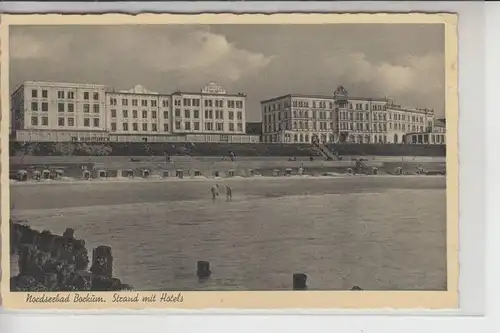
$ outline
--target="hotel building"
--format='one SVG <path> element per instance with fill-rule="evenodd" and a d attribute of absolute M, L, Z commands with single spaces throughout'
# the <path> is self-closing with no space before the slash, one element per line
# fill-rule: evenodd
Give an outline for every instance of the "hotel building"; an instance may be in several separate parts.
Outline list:
<path fill-rule="evenodd" d="M 434 110 L 404 108 L 385 98 L 373 98 L 351 97 L 343 86 L 339 86 L 332 96 L 304 95 L 291 94 L 262 101 L 263 137 L 263 142 L 296 143 L 309 143 L 316 139 L 321 143 L 404 143 L 405 135 L 410 132 L 427 132 L 432 130 L 434 122 Z"/>
<path fill-rule="evenodd" d="M 246 94 L 229 94 L 213 81 L 198 92 L 176 92 L 169 94 L 162 94 L 148 90 L 139 85 L 129 90 L 119 91 L 109 90 L 103 85 L 30 81 L 25 83 L 11 95 L 11 129 L 16 141 L 104 141 L 127 142 L 147 141 L 156 142 L 259 142 L 259 135 L 245 135 L 246 114 Z"/>
<path fill-rule="evenodd" d="M 76 136 L 80 138 L 85 138 L 98 141 L 106 137 L 106 129 L 107 115 L 105 107 L 105 101 L 106 87 L 102 85 L 27 81 L 11 95 L 11 129 L 20 140 L 29 141 L 69 141 Z"/>

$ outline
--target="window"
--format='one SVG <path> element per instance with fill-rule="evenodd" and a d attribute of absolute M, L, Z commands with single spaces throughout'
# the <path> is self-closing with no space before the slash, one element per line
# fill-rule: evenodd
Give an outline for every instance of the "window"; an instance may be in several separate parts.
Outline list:
<path fill-rule="evenodd" d="M 117 127 L 117 124 L 115 123 L 111 123 L 111 131 L 116 131 Z"/>
<path fill-rule="evenodd" d="M 138 100 L 136 99 L 132 99 L 132 106 L 138 106 Z"/>
<path fill-rule="evenodd" d="M 93 112 L 95 113 L 99 113 L 100 111 L 99 104 L 93 104 Z"/>
<path fill-rule="evenodd" d="M 117 105 L 117 99 L 115 98 L 110 98 L 110 105 Z"/>
<path fill-rule="evenodd" d="M 157 124 L 152 124 L 152 131 L 154 132 L 158 131 Z"/>
<path fill-rule="evenodd" d="M 148 114 L 147 115 L 147 110 L 143 110 L 142 113 L 142 118 L 145 119 L 147 118 Z"/>
<path fill-rule="evenodd" d="M 70 112 L 74 112 L 74 104 L 72 103 L 68 103 L 68 110 L 66 111 Z"/>
<path fill-rule="evenodd" d="M 36 102 L 32 102 L 31 105 L 31 110 L 34 111 L 38 111 L 38 103 Z"/>
<path fill-rule="evenodd" d="M 189 122 L 185 122 L 185 127 L 184 125 L 185 129 L 186 130 L 191 130 L 191 123 Z"/>
<path fill-rule="evenodd" d="M 200 131 L 200 124 L 201 123 L 197 122 L 192 123 L 194 124 L 194 130 L 198 131 L 199 129 Z"/>
<path fill-rule="evenodd" d="M 116 118 L 116 109 L 111 109 L 111 118 Z"/>
<path fill-rule="evenodd" d="M 65 111 L 64 104 L 65 103 L 58 103 L 58 112 L 63 112 Z"/>
<path fill-rule="evenodd" d="M 238 112 L 237 114 L 237 118 L 238 120 L 242 120 L 242 112 Z"/>
<path fill-rule="evenodd" d="M 169 124 L 164 124 L 163 127 L 164 132 L 168 132 L 169 130 Z"/>
<path fill-rule="evenodd" d="M 95 127 L 99 127 L 100 123 L 100 119 L 98 118 L 93 118 L 93 126 Z"/>
<path fill-rule="evenodd" d="M 193 112 L 193 116 L 195 119 L 199 119 L 199 110 L 194 110 Z"/>
<path fill-rule="evenodd" d="M 184 98 L 183 101 L 183 105 L 186 106 L 191 106 L 191 100 L 186 98 Z"/>
<path fill-rule="evenodd" d="M 122 127 L 123 131 L 128 131 L 128 123 L 122 123 Z"/>
<path fill-rule="evenodd" d="M 217 123 L 216 126 L 216 130 L 219 131 L 224 131 L 224 127 L 223 125 L 225 124 L 221 123 Z"/>
<path fill-rule="evenodd" d="M 74 119 L 73 117 L 69 117 L 67 120 L 67 125 L 72 127 L 73 126 L 75 125 Z"/>
<path fill-rule="evenodd" d="M 181 128 L 181 122 L 180 121 L 176 121 L 175 124 L 175 128 L 176 130 L 180 130 Z"/>
<path fill-rule="evenodd" d="M 124 118 L 128 118 L 128 110 L 123 110 L 122 113 L 122 117 Z"/>
<path fill-rule="evenodd" d="M 93 100 L 97 101 L 98 99 L 99 101 L 99 93 L 98 92 L 94 92 L 93 95 Z"/>
<path fill-rule="evenodd" d="M 138 111 L 137 110 L 133 110 L 132 115 L 133 113 L 133 118 L 136 119 L 138 118 Z"/>
<path fill-rule="evenodd" d="M 229 121 L 230 120 L 234 120 L 234 112 L 233 111 L 229 111 L 228 114 Z"/>
<path fill-rule="evenodd" d="M 74 99 L 74 92 L 70 91 L 66 93 L 68 94 L 67 95 L 68 99 Z"/>
<path fill-rule="evenodd" d="M 143 123 L 142 126 L 142 130 L 144 131 L 148 131 L 148 124 L 147 123 Z"/>
<path fill-rule="evenodd" d="M 175 109 L 175 117 L 180 117 L 181 115 L 180 109 Z"/>
<path fill-rule="evenodd" d="M 48 118 L 47 116 L 43 116 L 42 119 L 42 126 L 48 126 Z"/>
<path fill-rule="evenodd" d="M 157 101 L 155 100 L 151 100 L 151 106 L 153 107 L 157 107 Z"/>
<path fill-rule="evenodd" d="M 89 92 L 84 92 L 84 100 L 89 100 Z"/>
<path fill-rule="evenodd" d="M 233 132 L 235 130 L 234 123 L 229 123 L 229 131 Z"/>
<path fill-rule="evenodd" d="M 190 110 L 186 110 L 184 111 L 185 115 L 185 118 L 190 118 Z"/>
<path fill-rule="evenodd" d="M 141 100 L 141 106 L 146 107 L 148 106 L 147 100 L 143 100 L 145 99 Z"/>
<path fill-rule="evenodd" d="M 156 119 L 157 117 L 157 112 L 156 111 L 152 111 L 151 114 L 152 119 Z"/>
<path fill-rule="evenodd" d="M 168 107 L 169 103 L 168 104 L 168 100 L 163 100 L 162 103 L 163 108 L 164 107 Z"/>
<path fill-rule="evenodd" d="M 36 116 L 32 116 L 31 119 L 31 124 L 34 126 L 38 126 L 38 117 Z"/>
<path fill-rule="evenodd" d="M 138 124 L 136 123 L 131 124 L 133 125 L 133 131 L 138 131 Z"/>
<path fill-rule="evenodd" d="M 84 118 L 84 127 L 90 127 L 90 118 Z"/>
<path fill-rule="evenodd" d="M 64 91 L 58 91 L 57 94 L 57 98 L 60 99 L 64 99 L 65 94 Z"/>
<path fill-rule="evenodd" d="M 42 98 L 48 98 L 48 90 L 42 90 Z"/>
<path fill-rule="evenodd" d="M 168 119 L 169 113 L 168 111 L 164 111 L 163 113 L 163 117 L 164 119 Z"/>
<path fill-rule="evenodd" d="M 88 105 L 90 104 L 84 104 L 83 107 L 83 112 L 85 113 L 89 113 L 90 106 Z"/>
<path fill-rule="evenodd" d="M 32 91 L 32 98 L 37 98 L 38 96 L 38 90 L 34 89 Z"/>
<path fill-rule="evenodd" d="M 124 98 L 122 98 L 122 105 L 124 106 L 128 106 L 128 99 Z"/>
<path fill-rule="evenodd" d="M 243 131 L 242 123 L 238 123 L 237 126 L 237 128 L 239 132 Z"/>

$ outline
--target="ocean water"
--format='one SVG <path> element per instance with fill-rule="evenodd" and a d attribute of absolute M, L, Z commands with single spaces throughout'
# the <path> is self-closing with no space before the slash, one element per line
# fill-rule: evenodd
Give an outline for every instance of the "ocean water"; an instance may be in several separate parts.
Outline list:
<path fill-rule="evenodd" d="M 62 233 L 67 227 L 76 229 L 76 237 L 85 239 L 89 250 L 98 245 L 110 245 L 113 251 L 115 276 L 139 290 L 291 290 L 293 273 L 307 273 L 310 290 L 346 290 L 357 284 L 366 290 L 446 290 L 446 198 L 444 177 L 381 177 L 336 177 L 320 179 L 308 178 L 299 179 L 267 178 L 156 182 L 85 182 L 70 184 L 58 184 L 10 186 L 14 219 L 26 219 L 32 227 Z M 196 276 L 196 263 L 199 259 L 209 261 L 213 273 L 211 279 L 200 283 Z M 214 182 L 233 188 L 233 201 L 226 201 L 223 189 L 217 200 L 211 200 L 210 189 Z"/>

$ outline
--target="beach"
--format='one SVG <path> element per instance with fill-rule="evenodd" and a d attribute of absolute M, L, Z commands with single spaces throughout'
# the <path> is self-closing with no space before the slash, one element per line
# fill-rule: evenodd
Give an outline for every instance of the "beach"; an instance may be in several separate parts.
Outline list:
<path fill-rule="evenodd" d="M 115 272 L 139 290 L 289 290 L 292 273 L 308 273 L 310 290 L 345 290 L 356 284 L 367 290 L 442 290 L 446 288 L 446 201 L 445 176 L 402 177 L 380 176 L 346 176 L 341 177 L 264 177 L 165 181 L 53 182 L 48 186 L 29 184 L 11 186 L 12 218 L 27 220 L 31 227 L 61 233 L 67 228 L 75 228 L 77 236 L 85 239 L 89 249 L 99 245 L 110 245 L 113 250 Z M 196 263 L 199 259 L 210 261 L 213 273 L 212 278 L 200 283 L 196 276 Z M 209 189 L 216 183 L 233 188 L 233 201 L 226 201 L 223 189 L 216 201 L 212 200 Z"/>

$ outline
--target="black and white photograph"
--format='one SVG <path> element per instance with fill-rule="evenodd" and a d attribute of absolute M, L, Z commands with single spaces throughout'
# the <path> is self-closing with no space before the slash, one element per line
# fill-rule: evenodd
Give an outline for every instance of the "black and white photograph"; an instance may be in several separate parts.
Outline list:
<path fill-rule="evenodd" d="M 9 203 L 10 210 L 8 231 L 10 295 L 28 293 L 23 302 L 37 302 L 38 293 L 75 292 L 90 298 L 102 292 L 119 293 L 124 301 L 138 292 L 167 292 L 182 299 L 181 292 L 272 291 L 349 291 L 349 294 L 387 291 L 456 292 L 456 262 L 450 262 L 449 226 L 457 227 L 456 197 L 457 165 L 450 166 L 450 150 L 456 154 L 456 127 L 458 98 L 450 80 L 445 21 L 434 23 L 376 23 L 276 24 L 269 19 L 260 24 L 227 24 L 215 21 L 186 24 L 17 24 L 8 26 L 8 88 L 8 105 L 2 116 L 9 121 L 9 135 L 2 133 L 2 141 L 8 140 L 9 165 L 1 170 L 9 174 Z"/>

